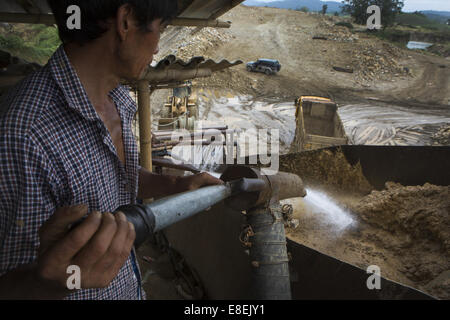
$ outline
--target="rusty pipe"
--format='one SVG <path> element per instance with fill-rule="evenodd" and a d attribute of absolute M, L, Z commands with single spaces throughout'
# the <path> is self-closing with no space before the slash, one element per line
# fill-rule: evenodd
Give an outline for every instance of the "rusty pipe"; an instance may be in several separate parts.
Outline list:
<path fill-rule="evenodd" d="M 301 179 L 298 175 L 283 172 L 270 176 L 262 175 L 259 169 L 235 165 L 227 168 L 220 178 L 225 181 L 230 181 L 240 178 L 249 178 L 261 182 L 257 190 L 243 194 L 234 194 L 226 200 L 227 205 L 236 210 L 246 210 L 248 229 L 252 231 L 248 245 L 252 268 L 252 291 L 256 300 L 287 300 L 291 298 L 288 258 L 282 210 L 279 201 L 288 198 L 305 196 L 306 192 Z"/>
<path fill-rule="evenodd" d="M 240 165 L 228 166 L 220 178 L 224 181 L 231 181 L 242 178 L 260 179 L 265 182 L 265 187 L 260 191 L 237 195 L 231 197 L 227 199 L 227 205 L 237 210 L 244 210 L 261 206 L 266 207 L 281 200 L 297 197 L 304 197 L 306 193 L 302 179 L 294 174 L 284 172 L 280 172 L 272 176 L 263 175 L 259 169 Z"/>

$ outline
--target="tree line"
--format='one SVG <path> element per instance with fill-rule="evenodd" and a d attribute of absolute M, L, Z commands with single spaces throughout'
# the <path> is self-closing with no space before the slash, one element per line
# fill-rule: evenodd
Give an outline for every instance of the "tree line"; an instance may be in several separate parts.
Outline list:
<path fill-rule="evenodd" d="M 404 0 L 345 0 L 341 2 L 344 4 L 344 5 L 342 10 L 344 14 L 349 14 L 353 18 L 356 23 L 361 24 L 366 24 L 368 18 L 371 15 L 367 13 L 367 8 L 372 5 L 376 5 L 380 7 L 381 11 L 381 18 L 383 27 L 391 26 L 395 21 L 396 16 L 400 13 L 404 5 Z"/>
<path fill-rule="evenodd" d="M 354 19 L 355 23 L 362 24 L 366 24 L 368 18 L 371 15 L 367 13 L 367 8 L 372 5 L 376 5 L 380 7 L 381 13 L 382 23 L 384 27 L 391 26 L 395 21 L 396 16 L 400 13 L 404 5 L 404 0 L 343 0 L 342 13 L 350 15 Z M 324 15 L 326 14 L 328 9 L 328 5 L 324 4 L 320 13 Z M 309 11 L 308 7 L 304 6 L 295 10 L 306 12 L 305 13 Z"/>

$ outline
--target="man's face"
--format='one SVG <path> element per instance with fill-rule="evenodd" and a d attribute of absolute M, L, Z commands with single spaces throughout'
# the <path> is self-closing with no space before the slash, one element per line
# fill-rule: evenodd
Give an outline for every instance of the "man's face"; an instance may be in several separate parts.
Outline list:
<path fill-rule="evenodd" d="M 153 56 L 158 53 L 160 36 L 166 26 L 165 24 L 161 24 L 161 19 L 156 19 L 148 27 L 148 31 L 143 31 L 136 25 L 130 26 L 126 40 L 121 43 L 119 47 L 118 53 L 120 64 L 119 68 L 122 78 L 129 80 L 138 80 L 144 75 L 148 66 L 153 60 Z"/>

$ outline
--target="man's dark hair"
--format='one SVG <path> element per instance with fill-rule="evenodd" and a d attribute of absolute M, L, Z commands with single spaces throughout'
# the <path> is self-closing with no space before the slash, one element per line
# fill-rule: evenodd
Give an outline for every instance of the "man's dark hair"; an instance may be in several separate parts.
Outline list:
<path fill-rule="evenodd" d="M 129 4 L 131 7 L 139 28 L 143 31 L 153 31 L 148 29 L 149 25 L 153 21 L 157 19 L 162 19 L 163 23 L 169 21 L 177 15 L 177 0 L 47 0 L 48 3 L 55 17 L 59 32 L 59 37 L 63 43 L 75 42 L 81 45 L 98 38 L 107 31 L 107 27 L 105 26 L 104 22 L 111 18 L 115 18 L 120 7 L 125 4 Z M 76 29 L 70 30 L 67 27 L 67 19 L 71 16 L 67 12 L 67 8 L 72 5 L 77 5 L 81 11 L 81 30 Z"/>

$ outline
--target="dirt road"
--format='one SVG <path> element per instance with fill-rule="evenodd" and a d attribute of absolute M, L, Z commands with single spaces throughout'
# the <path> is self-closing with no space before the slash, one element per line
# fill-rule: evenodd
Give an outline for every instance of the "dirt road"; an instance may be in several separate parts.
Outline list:
<path fill-rule="evenodd" d="M 363 33 L 351 33 L 347 28 L 335 26 L 339 18 L 307 14 L 300 12 L 280 9 L 258 8 L 250 8 L 241 6 L 229 13 L 229 17 L 234 23 L 231 29 L 233 40 L 210 50 L 208 54 L 221 54 L 232 59 L 253 60 L 261 57 L 278 59 L 284 67 L 278 77 L 268 78 L 261 74 L 249 74 L 244 72 L 243 67 L 238 67 L 242 77 L 250 77 L 252 82 L 257 82 L 256 95 L 273 95 L 280 94 L 284 97 L 289 98 L 306 94 L 317 94 L 329 96 L 343 103 L 353 99 L 375 96 L 385 100 L 395 102 L 437 105 L 448 105 L 450 101 L 450 64 L 448 59 L 399 48 Z M 354 74 L 335 72 L 333 66 L 354 69 Z M 329 40 L 313 40 L 313 36 L 322 36 Z"/>
<path fill-rule="evenodd" d="M 282 65 L 282 71 L 275 76 L 247 72 L 244 64 L 197 82 L 199 86 L 251 95 L 255 97 L 275 97 L 283 101 L 289 101 L 298 96 L 311 94 L 326 96 L 334 99 L 341 104 L 352 103 L 374 97 L 396 104 L 423 107 L 430 105 L 441 105 L 448 106 L 450 102 L 450 64 L 449 59 L 399 48 L 361 32 L 351 32 L 344 27 L 334 25 L 343 18 L 317 15 L 290 10 L 258 7 L 248 7 L 240 5 L 221 18 L 233 21 L 231 29 L 204 29 L 172 28 L 163 36 L 159 58 L 171 53 L 183 58 L 199 55 L 215 59 L 242 60 L 246 62 L 262 58 L 278 59 Z M 353 69 L 354 73 L 344 73 L 333 70 L 333 66 Z M 321 36 L 328 40 L 314 40 L 313 36 Z"/>

